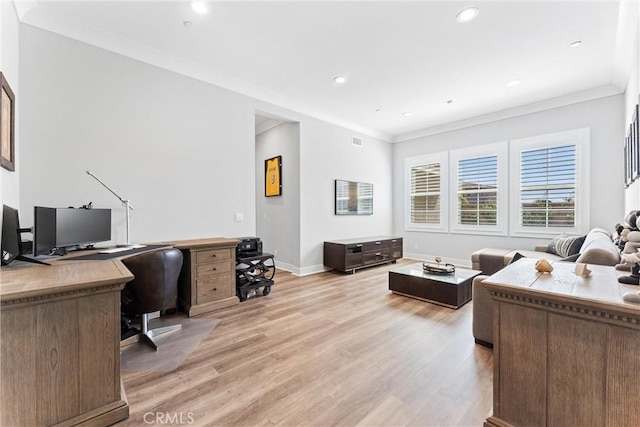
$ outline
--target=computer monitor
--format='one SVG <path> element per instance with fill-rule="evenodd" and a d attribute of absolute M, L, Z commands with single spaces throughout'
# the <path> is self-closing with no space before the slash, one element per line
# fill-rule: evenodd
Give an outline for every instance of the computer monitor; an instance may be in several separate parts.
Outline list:
<path fill-rule="evenodd" d="M 21 235 L 22 232 L 30 231 L 30 229 L 20 229 L 18 210 L 3 204 L 2 228 L 1 243 L 1 265 L 7 265 L 13 261 L 18 260 L 48 265 L 47 263 L 24 256 L 21 253 L 21 246 L 22 242 Z"/>
<path fill-rule="evenodd" d="M 63 208 L 52 208 L 36 206 L 34 210 L 34 255 L 50 254 L 54 250 L 93 244 L 111 240 L 111 209 L 85 209 Z"/>

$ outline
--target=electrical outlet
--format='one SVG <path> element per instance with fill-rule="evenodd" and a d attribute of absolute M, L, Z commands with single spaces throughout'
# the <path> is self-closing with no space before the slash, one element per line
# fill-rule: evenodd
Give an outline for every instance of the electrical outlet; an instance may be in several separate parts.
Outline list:
<path fill-rule="evenodd" d="M 419 245 L 417 243 L 415 244 L 414 245 L 414 249 L 417 249 L 415 250 L 419 249 Z"/>
<path fill-rule="evenodd" d="M 235 222 L 242 222 L 244 221 L 244 217 L 243 213 L 235 213 Z"/>
<path fill-rule="evenodd" d="M 278 252 L 276 248 L 274 251 L 274 256 L 277 256 Z"/>

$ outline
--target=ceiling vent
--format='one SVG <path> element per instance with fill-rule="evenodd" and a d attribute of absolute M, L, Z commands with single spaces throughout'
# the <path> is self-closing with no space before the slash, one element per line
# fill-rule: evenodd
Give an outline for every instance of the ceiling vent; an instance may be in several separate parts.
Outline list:
<path fill-rule="evenodd" d="M 361 147 L 363 146 L 363 142 L 361 138 L 353 137 L 352 138 L 352 143 L 354 146 Z"/>

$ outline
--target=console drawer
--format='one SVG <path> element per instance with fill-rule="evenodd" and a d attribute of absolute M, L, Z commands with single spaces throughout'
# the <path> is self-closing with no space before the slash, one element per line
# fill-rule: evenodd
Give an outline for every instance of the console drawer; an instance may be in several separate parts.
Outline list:
<path fill-rule="evenodd" d="M 382 250 L 374 252 L 366 253 L 365 252 L 364 259 L 364 263 L 365 265 L 379 262 L 384 261 L 389 259 L 389 251 L 387 250 Z"/>
<path fill-rule="evenodd" d="M 377 241 L 364 243 L 364 251 L 367 252 L 374 251 L 378 251 L 388 249 L 389 245 L 389 241 L 387 240 L 380 240 L 382 241 Z"/>
<path fill-rule="evenodd" d="M 196 277 L 200 278 L 204 276 L 219 274 L 228 273 L 231 271 L 231 261 L 221 261 L 219 262 L 212 262 L 205 264 L 196 265 Z"/>
<path fill-rule="evenodd" d="M 221 274 L 197 280 L 197 303 L 201 304 L 227 298 L 235 294 L 234 283 L 232 280 L 231 274 Z"/>
<path fill-rule="evenodd" d="M 196 252 L 195 260 L 196 264 L 200 264 L 210 262 L 223 261 L 230 260 L 231 256 L 231 251 L 227 249 L 210 250 L 200 251 Z"/>

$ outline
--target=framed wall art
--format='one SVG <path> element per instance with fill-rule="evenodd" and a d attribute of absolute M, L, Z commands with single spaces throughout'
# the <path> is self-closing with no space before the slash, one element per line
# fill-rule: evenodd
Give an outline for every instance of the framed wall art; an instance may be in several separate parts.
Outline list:
<path fill-rule="evenodd" d="M 282 156 L 277 156 L 272 158 L 265 160 L 265 197 L 279 196 L 282 195 Z"/>
<path fill-rule="evenodd" d="M 1 89 L 0 120 L 0 162 L 2 167 L 11 171 L 15 171 L 15 97 L 3 73 L 0 72 Z"/>

